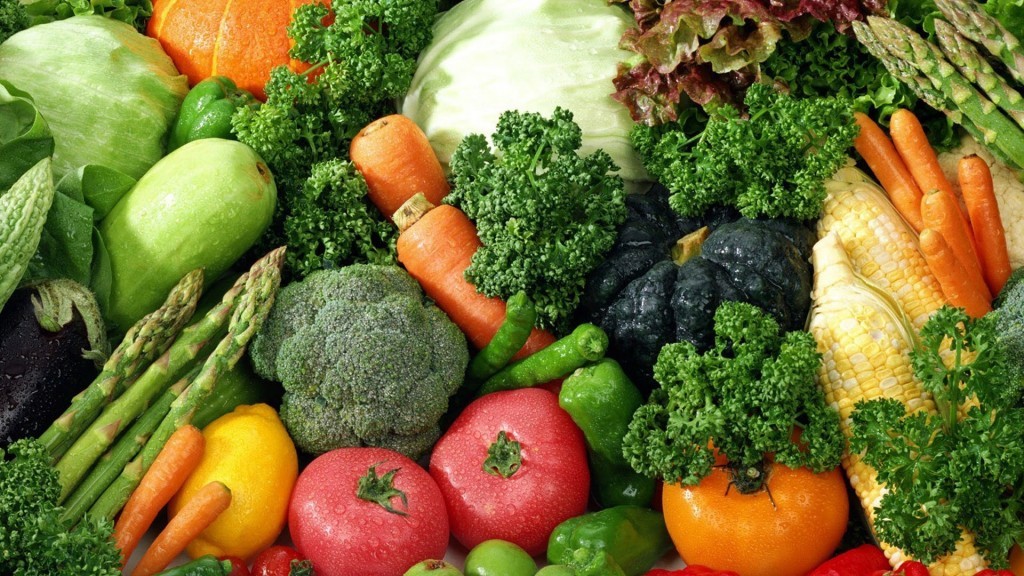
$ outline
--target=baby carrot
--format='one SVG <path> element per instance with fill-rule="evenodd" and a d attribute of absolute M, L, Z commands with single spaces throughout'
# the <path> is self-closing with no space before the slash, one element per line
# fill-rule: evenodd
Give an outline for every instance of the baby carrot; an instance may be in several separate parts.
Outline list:
<path fill-rule="evenodd" d="M 997 294 L 1001 291 L 1012 271 L 1009 259 L 1006 240 L 998 205 L 994 192 L 993 180 L 989 167 L 985 161 L 976 155 L 971 155 L 961 159 L 958 166 L 958 178 L 963 196 L 970 216 L 976 246 L 984 277 L 991 294 Z"/>
<path fill-rule="evenodd" d="M 205 442 L 202 434 L 196 427 L 190 425 L 180 428 L 172 434 L 127 502 L 115 526 L 113 534 L 116 546 L 121 550 L 123 564 L 129 558 L 143 536 L 157 516 L 183 484 L 201 460 Z"/>
<path fill-rule="evenodd" d="M 984 280 L 979 259 L 973 245 L 972 234 L 960 218 L 959 210 L 954 199 L 938 190 L 932 190 L 925 194 L 921 207 L 922 214 L 926 227 L 930 228 L 941 234 L 943 238 L 948 244 L 953 253 L 960 262 L 972 283 L 980 283 L 984 295 L 991 301 L 991 295 Z"/>
<path fill-rule="evenodd" d="M 854 141 L 855 148 L 864 160 L 887 193 L 892 203 L 915 231 L 919 232 L 923 227 L 920 209 L 922 192 L 889 138 L 873 120 L 865 114 L 859 112 L 854 115 L 861 131 Z"/>
<path fill-rule="evenodd" d="M 231 492 L 223 483 L 215 481 L 204 486 L 195 495 L 168 523 L 153 542 L 130 576 L 152 576 L 167 567 L 171 561 L 184 551 L 190 542 L 196 538 L 230 506 Z"/>
<path fill-rule="evenodd" d="M 949 245 L 940 233 L 927 227 L 921 232 L 920 239 L 921 250 L 929 266 L 939 283 L 947 300 L 954 306 L 961 307 L 972 317 L 980 317 L 991 311 L 990 299 L 987 294 L 987 289 L 983 281 L 973 279 L 969 276 Z"/>

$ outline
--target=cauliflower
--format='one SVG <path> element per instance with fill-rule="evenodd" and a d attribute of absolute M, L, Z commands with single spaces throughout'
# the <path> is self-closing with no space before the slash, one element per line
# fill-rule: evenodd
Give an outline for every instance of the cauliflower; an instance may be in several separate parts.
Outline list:
<path fill-rule="evenodd" d="M 315 455 L 344 446 L 374 446 L 392 449 L 415 459 L 426 453 L 440 435 L 439 420 L 448 409 L 448 399 L 461 386 L 469 359 L 465 336 L 440 309 L 427 301 L 415 279 L 398 266 L 356 265 L 316 272 L 282 289 L 263 329 L 253 339 L 250 354 L 255 370 L 263 377 L 281 382 L 285 390 L 279 414 L 299 449 Z"/>
<path fill-rule="evenodd" d="M 948 152 L 939 154 L 939 161 L 947 178 L 956 187 L 959 160 L 965 156 L 975 154 L 982 157 L 991 167 L 995 192 L 1005 233 L 1010 261 L 1014 269 L 1024 266 L 1024 184 L 1018 179 L 1017 174 L 1003 163 L 995 160 L 985 147 L 969 136 L 965 136 L 958 147 Z"/>

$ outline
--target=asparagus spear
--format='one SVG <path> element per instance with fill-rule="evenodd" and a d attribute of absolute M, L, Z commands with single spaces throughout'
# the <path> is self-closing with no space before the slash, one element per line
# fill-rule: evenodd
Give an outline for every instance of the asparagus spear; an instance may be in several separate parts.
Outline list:
<path fill-rule="evenodd" d="M 120 344 L 105 363 L 101 372 L 85 391 L 74 399 L 71 406 L 40 436 L 39 441 L 46 448 L 54 463 L 62 456 L 71 444 L 90 424 L 104 406 L 123 392 L 145 367 L 168 348 L 191 318 L 199 299 L 203 282 L 203 270 L 196 270 L 184 276 L 171 291 L 163 306 L 143 318 L 130 329 Z"/>
<path fill-rule="evenodd" d="M 987 51 L 1004 63 L 1012 76 L 1019 82 L 1024 83 L 1024 53 L 1019 40 L 996 19 L 983 10 L 981 5 L 974 0 L 936 0 L 935 4 L 963 36 L 985 47 Z"/>
<path fill-rule="evenodd" d="M 1008 84 L 1006 80 L 995 71 L 974 45 L 961 35 L 947 22 L 936 19 L 934 23 L 936 34 L 942 50 L 965 78 L 979 86 L 994 103 L 1005 111 L 1020 126 L 1024 127 L 1024 99 L 1018 91 Z"/>
<path fill-rule="evenodd" d="M 932 85 L 931 81 L 920 75 L 914 67 L 902 60 L 889 57 L 885 48 L 866 24 L 858 21 L 853 23 L 853 28 L 858 39 L 873 56 L 880 59 L 891 74 L 911 89 L 917 97 L 933 108 L 942 112 L 954 122 L 962 126 L 977 141 L 986 145 L 994 156 L 1005 164 L 1012 165 L 1008 157 L 1000 150 L 991 145 L 997 137 L 994 133 L 984 131 L 967 118 Z"/>
<path fill-rule="evenodd" d="M 226 332 L 225 325 L 234 305 L 237 301 L 248 277 L 243 274 L 217 305 L 199 321 L 185 329 L 171 347 L 140 376 L 133 386 L 113 402 L 109 404 L 55 465 L 59 475 L 62 489 L 61 502 L 67 498 L 100 456 L 112 445 L 121 432 L 131 424 L 169 385 L 177 380 L 194 365 L 197 357 L 206 345 Z"/>
<path fill-rule="evenodd" d="M 249 341 L 262 324 L 272 307 L 280 282 L 284 251 L 283 247 L 270 252 L 250 268 L 243 292 L 233 313 L 227 333 L 203 364 L 201 369 L 182 394 L 173 403 L 168 413 L 135 460 L 128 464 L 90 510 L 91 516 L 111 519 L 117 514 L 174 431 L 189 423 L 201 403 L 213 392 L 218 378 L 223 374 L 231 370 L 244 353 Z"/>
<path fill-rule="evenodd" d="M 189 381 L 187 376 L 169 388 L 135 423 L 100 460 L 64 503 L 60 521 L 66 526 L 71 527 L 77 524 L 124 468 L 138 453 L 166 415 L 172 403 L 184 390 Z"/>
<path fill-rule="evenodd" d="M 1002 152 L 1004 157 L 1010 160 L 1013 167 L 1024 167 L 1024 132 L 983 95 L 946 60 L 939 49 L 922 38 L 914 31 L 892 19 L 871 16 L 867 18 L 870 27 L 887 51 L 886 57 L 901 59 L 912 65 L 927 77 L 938 90 L 984 134 L 994 136 L 994 141 L 985 141 Z"/>

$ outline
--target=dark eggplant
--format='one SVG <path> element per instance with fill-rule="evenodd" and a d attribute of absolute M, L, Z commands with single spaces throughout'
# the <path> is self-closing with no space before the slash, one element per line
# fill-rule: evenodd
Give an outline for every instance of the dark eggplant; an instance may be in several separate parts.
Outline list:
<path fill-rule="evenodd" d="M 68 280 L 55 280 L 16 290 L 0 312 L 0 447 L 20 438 L 37 436 L 69 406 L 72 398 L 89 384 L 97 374 L 107 347 L 104 329 L 94 298 L 88 290 Z"/>

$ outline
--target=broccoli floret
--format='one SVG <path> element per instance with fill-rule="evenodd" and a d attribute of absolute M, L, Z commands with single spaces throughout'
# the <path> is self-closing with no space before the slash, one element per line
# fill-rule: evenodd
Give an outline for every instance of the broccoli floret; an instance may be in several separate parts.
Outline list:
<path fill-rule="evenodd" d="M 60 489 L 57 471 L 49 465 L 49 456 L 43 447 L 33 440 L 19 440 L 9 446 L 6 453 L 0 448 L 0 574 L 19 576 L 70 574 L 94 576 L 118 576 L 121 572 L 120 553 L 111 538 L 113 527 L 109 521 L 86 518 L 73 530 L 66 530 L 60 520 L 62 509 L 57 505 Z"/>
<path fill-rule="evenodd" d="M 29 27 L 30 23 L 29 15 L 20 0 L 0 0 L 0 44 L 18 32 Z"/>
<path fill-rule="evenodd" d="M 400 267 L 379 265 L 353 265 L 343 268 L 319 271 L 282 289 L 263 329 L 254 338 L 250 352 L 254 367 L 261 376 L 282 382 L 285 390 L 280 415 L 300 450 L 316 455 L 341 446 L 376 446 L 394 449 L 415 459 L 425 453 L 440 435 L 439 420 L 448 409 L 448 399 L 462 383 L 469 356 L 465 337 L 441 310 L 426 300 L 417 282 Z"/>
<path fill-rule="evenodd" d="M 1024 282 L 1020 281 L 1022 277 L 1018 272 L 1014 273 L 998 296 L 999 307 L 989 314 L 996 316 L 996 343 L 1003 351 L 1003 357 L 1007 359 L 1007 386 L 1018 392 L 1024 388 Z"/>

